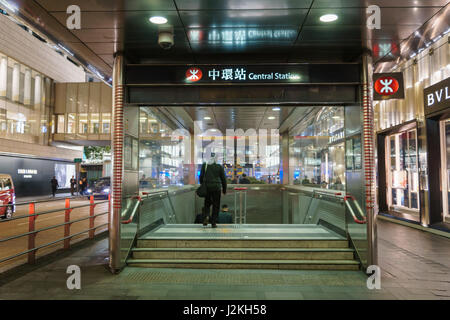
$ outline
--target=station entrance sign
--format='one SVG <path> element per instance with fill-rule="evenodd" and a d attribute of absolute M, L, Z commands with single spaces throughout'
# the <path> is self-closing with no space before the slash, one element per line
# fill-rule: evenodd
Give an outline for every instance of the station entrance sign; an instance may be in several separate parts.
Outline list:
<path fill-rule="evenodd" d="M 359 84 L 359 66 L 356 64 L 271 64 L 267 65 L 257 64 L 250 64 L 248 65 L 132 65 L 128 65 L 125 75 L 127 85 L 139 86 L 140 85 L 157 85 L 161 84 L 168 85 L 198 85 L 231 84 L 243 85 L 250 84 L 328 84 L 332 83 L 339 84 Z"/>

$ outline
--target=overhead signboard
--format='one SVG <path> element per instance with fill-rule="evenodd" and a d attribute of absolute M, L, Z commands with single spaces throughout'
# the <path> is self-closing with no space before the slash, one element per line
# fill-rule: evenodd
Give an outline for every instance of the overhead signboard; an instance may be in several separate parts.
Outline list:
<path fill-rule="evenodd" d="M 449 88 L 450 82 L 450 78 L 448 78 L 434 85 L 424 89 L 424 102 L 425 114 L 428 114 L 450 108 L 450 93 Z"/>
<path fill-rule="evenodd" d="M 404 88 L 403 73 L 382 73 L 374 74 L 373 79 L 374 82 L 373 86 L 373 90 L 374 100 L 404 99 Z"/>
<path fill-rule="evenodd" d="M 212 84 L 278 84 L 290 84 L 353 83 L 359 83 L 359 66 L 355 64 L 285 64 L 281 65 L 190 65 L 179 66 L 171 65 L 163 66 L 141 65 L 131 65 L 127 66 L 126 75 L 126 85 L 177 84 L 193 85 Z"/>

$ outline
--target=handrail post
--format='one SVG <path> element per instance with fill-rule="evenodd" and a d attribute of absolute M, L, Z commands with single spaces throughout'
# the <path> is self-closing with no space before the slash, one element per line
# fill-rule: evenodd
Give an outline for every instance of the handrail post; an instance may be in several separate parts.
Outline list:
<path fill-rule="evenodd" d="M 70 238 L 68 238 L 70 235 L 70 215 L 71 211 L 70 206 L 70 200 L 71 199 L 67 198 L 65 200 L 65 209 L 66 207 L 65 214 L 65 220 L 64 220 L 66 224 L 64 226 L 64 238 L 67 238 L 65 239 L 64 240 L 64 249 L 69 249 L 70 247 Z"/>
<path fill-rule="evenodd" d="M 94 197 L 92 194 L 90 197 L 90 207 L 89 230 L 89 238 L 92 239 L 93 239 L 95 234 L 94 225 L 94 221 L 95 219 L 94 214 L 95 206 L 94 201 Z"/>
<path fill-rule="evenodd" d="M 34 232 L 35 230 L 35 220 L 36 216 L 34 215 L 35 213 L 35 204 L 30 202 L 29 207 L 29 232 Z M 35 241 L 36 233 L 33 233 L 28 235 L 28 250 L 31 250 L 35 248 Z M 35 256 L 36 252 L 35 250 L 28 252 L 28 263 L 30 264 L 34 264 L 35 262 Z"/>
<path fill-rule="evenodd" d="M 108 196 L 108 232 L 110 228 L 111 210 L 111 193 L 109 193 Z"/>

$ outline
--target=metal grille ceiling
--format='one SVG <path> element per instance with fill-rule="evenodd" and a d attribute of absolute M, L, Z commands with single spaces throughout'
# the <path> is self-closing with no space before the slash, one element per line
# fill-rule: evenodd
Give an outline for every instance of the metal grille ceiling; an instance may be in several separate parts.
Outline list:
<path fill-rule="evenodd" d="M 314 62 L 320 61 L 333 62 L 356 61 L 366 42 L 381 58 L 413 33 L 448 4 L 449 0 L 379 0 L 374 3 L 363 0 L 217 0 L 212 1 L 196 0 L 57 0 L 16 0 L 20 16 L 72 51 L 82 60 L 110 76 L 112 71 L 113 53 L 123 49 L 132 63 L 199 63 Z M 164 16 L 174 31 L 174 47 L 169 50 L 164 50 L 158 46 L 158 26 L 148 22 L 151 16 Z M 371 3 L 381 6 L 381 29 L 366 32 L 366 9 Z M 74 4 L 81 7 L 81 30 L 70 30 L 66 29 L 67 7 Z M 338 14 L 338 21 L 323 24 L 319 19 L 323 14 Z"/>

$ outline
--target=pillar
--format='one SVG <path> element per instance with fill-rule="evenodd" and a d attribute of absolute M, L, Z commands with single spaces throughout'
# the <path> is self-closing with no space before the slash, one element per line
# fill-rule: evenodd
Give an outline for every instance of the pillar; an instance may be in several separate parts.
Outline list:
<path fill-rule="evenodd" d="M 24 86 L 24 105 L 30 105 L 31 103 L 31 71 L 30 69 L 26 69 L 25 73 Z"/>
<path fill-rule="evenodd" d="M 367 234 L 368 248 L 367 261 L 368 265 L 377 265 L 377 236 L 376 221 L 377 217 L 376 196 L 375 151 L 374 117 L 373 100 L 373 92 L 372 88 L 373 82 L 373 64 L 371 52 L 367 51 L 362 55 L 362 122 L 363 126 L 362 131 L 363 161 L 364 187 L 365 199 L 365 208 L 367 220 Z"/>
<path fill-rule="evenodd" d="M 282 133 L 281 138 L 281 159 L 283 175 L 282 179 L 281 184 L 285 185 L 289 185 L 290 183 L 290 172 L 289 143 L 289 133 L 290 132 L 286 131 Z"/>
<path fill-rule="evenodd" d="M 12 83 L 12 101 L 18 102 L 19 101 L 20 91 L 20 65 L 17 63 L 15 63 L 13 68 Z"/>
<path fill-rule="evenodd" d="M 112 168 L 113 166 L 111 181 L 112 185 L 111 202 L 111 207 L 109 223 L 109 267 L 113 274 L 121 270 L 120 248 L 120 236 L 122 197 L 122 186 L 124 166 L 123 159 L 124 131 L 124 87 L 123 78 L 124 58 L 122 53 L 116 53 L 115 56 L 113 70 L 113 97 L 112 120 L 112 146 Z"/>

